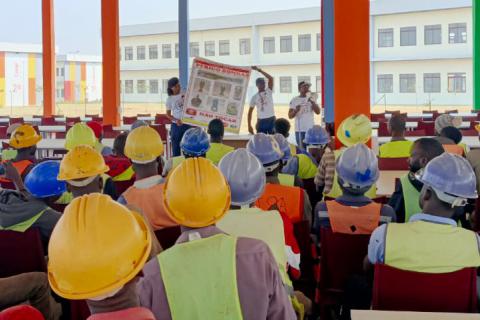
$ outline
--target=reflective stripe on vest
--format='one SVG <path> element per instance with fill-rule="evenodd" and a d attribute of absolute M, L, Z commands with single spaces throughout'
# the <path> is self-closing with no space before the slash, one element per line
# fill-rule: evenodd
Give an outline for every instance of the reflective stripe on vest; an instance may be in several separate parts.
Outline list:
<path fill-rule="evenodd" d="M 360 234 L 370 234 L 377 228 L 379 224 L 382 205 L 373 202 L 365 206 L 359 207 L 344 206 L 336 201 L 326 201 L 327 208 L 331 227 L 334 233 L 353 234 L 351 235 Z"/>
<path fill-rule="evenodd" d="M 135 173 L 132 166 L 130 166 L 130 167 L 120 174 L 114 177 L 112 177 L 112 180 L 115 181 L 119 182 L 122 181 L 128 181 L 132 179 Z"/>
<path fill-rule="evenodd" d="M 176 156 L 178 157 L 173 157 L 172 160 L 172 166 L 171 170 L 172 169 L 180 165 L 185 159 L 185 157 L 183 156 Z"/>
<path fill-rule="evenodd" d="M 279 181 L 281 185 L 288 186 L 294 186 L 295 184 L 295 176 L 288 174 L 283 174 L 279 173 L 278 176 Z"/>
<path fill-rule="evenodd" d="M 310 179 L 315 177 L 317 170 L 317 166 L 310 158 L 310 157 L 304 154 L 298 154 L 294 157 L 297 157 L 299 161 L 298 164 L 298 171 L 297 176 L 301 179 Z"/>
<path fill-rule="evenodd" d="M 407 141 L 392 141 L 384 144 L 379 147 L 379 158 L 405 158 L 410 157 L 411 149 L 413 145 L 413 141 L 405 140 Z"/>
<path fill-rule="evenodd" d="M 31 218 L 27 220 L 8 227 L 3 228 L 5 227 L 0 226 L 0 230 L 7 230 L 19 232 L 24 232 L 30 228 L 43 214 L 48 208 L 46 208 Z"/>
<path fill-rule="evenodd" d="M 200 319 L 221 320 L 225 319 L 238 320 L 243 319 L 237 285 L 236 266 L 236 238 L 222 233 L 214 236 L 175 245 L 157 256 L 161 271 L 169 306 L 173 320 L 194 319 Z"/>
<path fill-rule="evenodd" d="M 216 165 L 218 165 L 218 164 L 223 157 L 224 156 L 228 153 L 234 150 L 234 148 L 230 146 L 220 143 L 211 143 L 210 145 L 210 149 L 208 150 L 206 154 L 206 158 L 210 160 Z"/>
<path fill-rule="evenodd" d="M 284 185 L 266 183 L 264 194 L 257 200 L 255 205 L 265 211 L 276 210 L 283 213 L 289 217 L 293 223 L 303 220 L 303 206 L 304 196 L 303 189 L 296 187 L 282 186 Z"/>
<path fill-rule="evenodd" d="M 475 233 L 465 229 L 450 225 L 426 222 L 427 221 L 416 221 L 414 222 L 400 224 L 394 223 L 388 225 L 386 230 L 385 263 L 390 266 L 404 270 L 428 273 L 442 273 L 453 272 L 468 267 L 476 267 L 480 266 L 480 257 L 478 243 Z"/>
<path fill-rule="evenodd" d="M 407 174 L 400 178 L 402 189 L 404 201 L 405 213 L 405 222 L 408 222 L 411 216 L 422 212 L 419 203 L 420 193 L 413 185 L 410 181 Z"/>
<path fill-rule="evenodd" d="M 464 149 L 462 146 L 454 144 L 444 144 L 443 146 L 444 150 L 448 153 L 455 154 L 461 156 L 465 155 L 464 154 Z"/>

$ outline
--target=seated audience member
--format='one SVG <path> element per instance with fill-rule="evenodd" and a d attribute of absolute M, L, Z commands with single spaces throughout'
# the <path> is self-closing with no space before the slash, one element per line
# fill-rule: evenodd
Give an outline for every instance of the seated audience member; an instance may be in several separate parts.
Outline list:
<path fill-rule="evenodd" d="M 112 148 L 109 147 L 102 144 L 103 134 L 103 128 L 101 123 L 94 121 L 89 121 L 88 123 L 87 121 L 87 126 L 91 128 L 96 138 L 95 149 L 100 152 L 103 156 L 106 156 L 112 154 Z"/>
<path fill-rule="evenodd" d="M 444 135 L 441 135 L 442 130 L 447 127 L 454 127 L 458 129 L 462 124 L 462 117 L 454 117 L 449 114 L 441 114 L 435 121 L 435 135 L 436 135 L 435 139 L 443 145 L 454 144 L 452 140 Z M 458 144 L 465 149 L 465 155 L 469 151 L 468 147 L 462 143 Z"/>
<path fill-rule="evenodd" d="M 97 142 L 98 142 L 94 132 L 91 128 L 84 123 L 80 122 L 76 123 L 67 131 L 65 141 L 65 149 L 69 151 L 74 149 L 77 146 L 82 145 L 86 145 L 96 149 L 98 145 Z"/>
<path fill-rule="evenodd" d="M 114 140 L 112 154 L 104 157 L 105 162 L 109 169 L 107 173 L 112 179 L 114 181 L 128 181 L 133 179 L 135 174 L 133 170 L 131 161 L 125 156 L 124 151 L 126 141 L 128 133 L 123 132 L 117 136 Z"/>
<path fill-rule="evenodd" d="M 148 309 L 140 307 L 136 287 L 137 277 L 150 255 L 152 248 L 152 238 L 145 220 L 137 213 L 114 201 L 108 196 L 96 193 L 81 196 L 73 200 L 66 209 L 63 216 L 52 235 L 49 251 L 48 278 L 53 291 L 63 298 L 71 300 L 86 300 L 92 314 L 88 319 L 137 319 L 154 320 L 155 318 Z"/>
<path fill-rule="evenodd" d="M 449 126 L 451 127 L 447 127 L 443 128 L 440 134 L 440 137 L 444 137 L 452 141 L 451 143 L 444 143 L 443 146 L 446 152 L 447 152 L 463 156 L 465 155 L 465 150 L 463 146 L 459 145 L 461 143 L 462 139 L 462 134 L 459 129 Z"/>
<path fill-rule="evenodd" d="M 278 174 L 278 178 L 280 182 L 280 184 L 288 186 L 294 186 L 303 187 L 303 183 L 301 179 L 296 175 L 298 170 L 292 171 L 292 173 L 287 172 L 283 173 L 285 166 L 291 158 L 290 150 L 290 146 L 286 139 L 280 134 L 274 134 L 273 137 L 277 142 L 283 155 L 280 163 L 279 172 L 283 172 Z"/>
<path fill-rule="evenodd" d="M 278 120 L 277 118 L 274 124 L 274 129 L 275 133 L 283 135 L 287 140 L 289 137 L 289 132 L 291 127 L 290 123 L 287 119 L 283 118 L 279 118 Z M 297 154 L 297 148 L 295 144 L 289 143 L 290 149 L 290 153 L 292 156 Z"/>
<path fill-rule="evenodd" d="M 384 144 L 379 147 L 379 158 L 404 158 L 409 157 L 413 142 L 405 139 L 406 124 L 405 117 L 398 114 L 393 114 L 388 123 L 388 129 L 392 137 L 390 142 Z"/>
<path fill-rule="evenodd" d="M 132 131 L 137 128 L 143 126 L 149 126 L 148 123 L 142 120 L 136 120 L 131 126 L 130 131 Z"/>
<path fill-rule="evenodd" d="M 17 150 L 10 147 L 6 149 L 2 149 L 1 158 L 4 161 L 12 160 L 16 158 L 17 154 Z M 13 132 L 23 124 L 19 123 L 14 123 L 9 126 L 6 133 L 7 139 L 10 139 Z"/>
<path fill-rule="evenodd" d="M 182 226 L 182 233 L 175 245 L 148 262 L 143 269 L 143 275 L 138 284 L 138 289 L 141 305 L 151 310 L 157 319 L 200 319 L 204 318 L 233 319 L 274 319 L 278 320 L 297 319 L 282 282 L 277 264 L 268 246 L 262 241 L 255 239 L 231 236 L 214 226 L 227 212 L 230 206 L 230 189 L 222 173 L 209 160 L 202 158 L 188 158 L 168 175 L 165 185 L 165 204 L 172 219 Z"/>
<path fill-rule="evenodd" d="M 234 150 L 234 148 L 230 146 L 223 144 L 224 128 L 223 122 L 219 119 L 213 119 L 208 126 L 208 132 L 207 132 L 210 136 L 210 148 L 206 154 L 206 158 L 212 161 L 216 165 L 218 165 L 219 161 L 228 153 Z"/>

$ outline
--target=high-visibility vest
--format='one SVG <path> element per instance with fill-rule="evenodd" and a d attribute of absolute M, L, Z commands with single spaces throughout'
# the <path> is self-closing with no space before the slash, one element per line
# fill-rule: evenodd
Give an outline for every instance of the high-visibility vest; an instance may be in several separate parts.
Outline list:
<path fill-rule="evenodd" d="M 237 287 L 236 264 L 236 237 L 223 234 L 218 234 L 213 236 L 175 245 L 157 256 L 160 268 L 171 315 L 173 320 L 178 319 L 202 319 L 221 320 L 225 319 L 242 320 L 242 311 Z"/>
<path fill-rule="evenodd" d="M 399 269 L 418 272 L 431 273 L 442 273 L 453 272 L 468 267 L 476 267 L 480 266 L 480 259 L 479 248 L 476 235 L 474 232 L 458 227 L 450 225 L 434 223 L 423 221 L 417 221 L 401 224 L 394 223 L 388 225 L 386 231 L 385 254 L 385 264 Z"/>
<path fill-rule="evenodd" d="M 297 154 L 297 147 L 293 144 L 289 143 L 290 150 L 291 154 L 291 156 L 293 156 Z"/>
<path fill-rule="evenodd" d="M 304 203 L 304 193 L 303 189 L 296 187 L 283 186 L 283 185 L 267 183 L 265 187 L 265 190 L 261 197 L 256 201 L 255 206 L 265 211 L 276 210 L 288 216 L 293 223 L 303 220 Z"/>
<path fill-rule="evenodd" d="M 462 146 L 454 144 L 444 144 L 443 147 L 445 151 L 445 152 L 458 155 L 460 156 L 464 156 L 464 149 Z"/>
<path fill-rule="evenodd" d="M 112 177 L 112 180 L 117 182 L 124 181 L 128 181 L 132 179 L 135 174 L 134 169 L 133 171 L 133 166 L 130 166 L 124 171 L 120 174 L 116 176 Z"/>
<path fill-rule="evenodd" d="M 310 179 L 315 177 L 317 170 L 317 166 L 312 160 L 310 157 L 304 154 L 298 154 L 294 156 L 298 158 L 298 171 L 297 176 L 301 179 Z"/>
<path fill-rule="evenodd" d="M 230 152 L 234 150 L 234 148 L 230 146 L 220 143 L 211 143 L 210 145 L 210 149 L 208 150 L 206 154 L 206 158 L 210 160 L 216 165 L 218 165 L 218 164 L 223 157 Z"/>
<path fill-rule="evenodd" d="M 295 184 L 295 177 L 294 175 L 286 174 L 279 173 L 278 176 L 279 181 L 281 185 L 288 186 L 294 186 Z"/>
<path fill-rule="evenodd" d="M 16 169 L 20 175 L 21 177 L 25 173 L 26 169 L 33 164 L 33 162 L 29 160 L 19 160 L 21 161 L 12 162 L 12 164 Z M 0 181 L 5 182 L 12 182 L 8 179 L 4 178 L 0 178 Z"/>
<path fill-rule="evenodd" d="M 403 158 L 410 157 L 411 149 L 413 145 L 413 141 L 406 140 L 404 141 L 392 141 L 384 144 L 379 147 L 379 158 Z"/>
<path fill-rule="evenodd" d="M 351 235 L 364 234 L 370 234 L 377 228 L 379 224 L 382 205 L 373 202 L 365 206 L 360 207 L 346 206 L 341 204 L 336 201 L 327 201 L 326 204 L 331 227 L 334 233 L 353 234 Z"/>
<path fill-rule="evenodd" d="M 408 222 L 411 216 L 422 212 L 419 204 L 420 192 L 412 184 L 409 179 L 407 174 L 400 178 L 402 189 L 404 201 L 405 215 L 405 222 Z"/>
<path fill-rule="evenodd" d="M 30 228 L 44 213 L 48 208 L 45 208 L 40 212 L 29 219 L 11 226 L 5 227 L 0 226 L 0 230 L 7 230 L 19 232 L 24 232 Z"/>
<path fill-rule="evenodd" d="M 1 158 L 3 161 L 7 161 L 12 160 L 16 158 L 18 154 L 18 151 L 14 149 L 3 149 L 1 154 Z"/>

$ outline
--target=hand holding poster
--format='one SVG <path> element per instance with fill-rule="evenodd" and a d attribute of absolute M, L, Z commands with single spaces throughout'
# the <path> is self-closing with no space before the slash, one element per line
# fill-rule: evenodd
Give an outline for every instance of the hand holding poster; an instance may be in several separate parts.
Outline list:
<path fill-rule="evenodd" d="M 246 95 L 251 71 L 250 68 L 230 66 L 199 58 L 195 58 L 192 66 L 189 84 L 185 97 L 184 104 L 184 112 L 182 120 L 185 123 L 197 126 L 208 127 L 209 122 L 213 119 L 217 118 L 223 121 L 226 131 L 239 134 Z"/>

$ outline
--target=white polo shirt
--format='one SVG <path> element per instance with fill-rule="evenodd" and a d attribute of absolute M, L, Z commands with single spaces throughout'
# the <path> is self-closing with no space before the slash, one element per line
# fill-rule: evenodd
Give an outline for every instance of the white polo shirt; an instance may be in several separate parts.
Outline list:
<path fill-rule="evenodd" d="M 183 116 L 183 105 L 184 101 L 183 98 L 183 94 L 180 94 L 176 95 L 168 96 L 168 97 L 166 101 L 166 109 L 171 111 L 172 115 L 175 119 L 181 120 Z"/>
<path fill-rule="evenodd" d="M 303 97 L 297 96 L 291 100 L 290 105 L 290 109 L 295 109 L 299 105 L 301 106 L 300 111 L 296 114 L 295 119 L 295 132 L 305 132 L 314 126 L 314 114 L 312 104 L 308 99 L 308 97 Z"/>
<path fill-rule="evenodd" d="M 266 87 L 265 91 L 257 93 L 252 97 L 250 103 L 251 108 L 257 107 L 257 119 L 263 119 L 270 118 L 275 116 L 274 110 L 274 106 L 272 92 L 273 91 Z"/>

